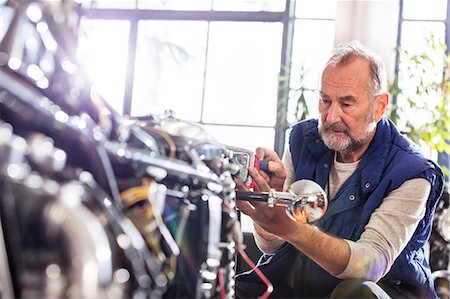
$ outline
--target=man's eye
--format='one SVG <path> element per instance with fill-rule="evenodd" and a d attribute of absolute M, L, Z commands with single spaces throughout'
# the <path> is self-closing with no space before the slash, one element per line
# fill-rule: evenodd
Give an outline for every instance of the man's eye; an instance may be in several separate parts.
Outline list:
<path fill-rule="evenodd" d="M 352 107 L 351 106 L 351 105 L 346 103 L 344 103 L 340 105 L 344 108 Z"/>
<path fill-rule="evenodd" d="M 330 100 L 326 99 L 321 99 L 322 103 L 326 105 L 328 105 L 332 102 Z"/>

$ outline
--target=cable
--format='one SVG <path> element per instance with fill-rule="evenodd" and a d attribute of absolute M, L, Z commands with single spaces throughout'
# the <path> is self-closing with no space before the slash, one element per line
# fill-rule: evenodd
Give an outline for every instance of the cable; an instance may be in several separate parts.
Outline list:
<path fill-rule="evenodd" d="M 220 289 L 220 297 L 221 299 L 225 299 L 225 287 L 222 268 L 219 268 L 218 271 L 218 281 Z"/>
<path fill-rule="evenodd" d="M 244 260 L 264 283 L 267 287 L 266 291 L 263 293 L 261 297 L 258 298 L 263 299 L 264 299 L 268 298 L 273 291 L 273 285 L 261 271 L 251 260 L 242 248 L 238 248 L 238 251 Z"/>

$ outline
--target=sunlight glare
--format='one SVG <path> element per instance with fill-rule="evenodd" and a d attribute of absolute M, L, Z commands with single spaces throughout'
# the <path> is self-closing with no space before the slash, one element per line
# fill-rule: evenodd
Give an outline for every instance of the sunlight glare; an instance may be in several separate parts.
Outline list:
<path fill-rule="evenodd" d="M 84 60 L 86 66 L 86 70 L 90 79 L 94 83 L 92 87 L 97 92 L 119 113 L 122 113 L 123 100 L 125 81 L 128 45 L 127 39 L 129 30 L 129 22 L 125 21 L 97 20 L 90 20 L 82 23 L 82 27 L 88 38 L 80 40 L 80 51 L 87 56 Z"/>

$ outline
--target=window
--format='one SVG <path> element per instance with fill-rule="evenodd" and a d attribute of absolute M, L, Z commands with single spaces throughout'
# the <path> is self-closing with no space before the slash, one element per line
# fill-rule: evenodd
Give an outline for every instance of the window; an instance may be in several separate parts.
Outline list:
<path fill-rule="evenodd" d="M 421 134 L 420 139 L 432 139 L 427 144 L 440 142 L 449 144 L 450 140 L 443 140 L 442 135 L 433 136 L 432 132 L 442 127 L 443 118 L 448 117 L 448 108 L 444 115 L 439 116 L 439 112 L 434 114 L 436 105 L 444 100 L 441 86 L 435 82 L 444 82 L 448 80 L 444 75 L 444 67 L 448 71 L 449 65 L 444 65 L 444 59 L 450 48 L 450 0 L 435 0 L 431 1 L 409 0 L 400 0 L 400 7 L 399 35 L 397 43 L 399 47 L 396 70 L 398 77 L 398 85 L 400 93 L 394 98 L 395 103 L 402 112 L 402 118 L 398 119 L 398 125 L 400 129 L 409 132 L 426 124 L 431 124 L 426 128 L 425 137 Z M 450 166 L 449 156 L 444 152 L 440 152 L 437 158 L 438 162 L 448 170 Z M 431 158 L 436 159 L 431 152 Z"/>
<path fill-rule="evenodd" d="M 201 115 L 202 101 L 208 26 L 207 22 L 201 21 L 164 21 L 144 20 L 139 22 L 137 39 L 136 60 L 133 87 L 133 97 L 131 103 L 131 115 L 140 116 L 152 113 L 161 113 L 168 109 L 175 111 L 178 116 L 190 121 L 200 121 Z"/>
<path fill-rule="evenodd" d="M 89 32 L 89 35 L 82 35 L 79 42 L 80 52 L 80 60 L 86 62 L 87 70 L 87 74 L 94 83 L 93 89 L 102 95 L 117 112 L 122 110 L 125 87 L 127 61 L 128 51 L 127 43 L 129 31 L 129 22 L 124 20 L 85 20 L 81 25 L 82 32 Z"/>
<path fill-rule="evenodd" d="M 283 150 L 287 123 L 295 122 L 295 108 L 299 87 L 304 86 L 312 90 L 317 89 L 319 81 L 319 71 L 334 45 L 334 21 L 336 10 L 336 0 L 285 0 L 169 0 L 161 1 L 131 0 L 119 1 L 93 0 L 86 4 L 82 25 L 86 37 L 81 45 L 90 65 L 89 72 L 97 89 L 118 113 L 136 116 L 161 113 L 170 108 L 178 118 L 203 123 L 219 142 L 252 150 L 259 146 L 275 148 L 280 154 Z M 308 93 L 308 104 L 314 105 L 315 94 L 313 90 Z M 303 80 L 299 81 L 301 69 L 305 72 Z"/>

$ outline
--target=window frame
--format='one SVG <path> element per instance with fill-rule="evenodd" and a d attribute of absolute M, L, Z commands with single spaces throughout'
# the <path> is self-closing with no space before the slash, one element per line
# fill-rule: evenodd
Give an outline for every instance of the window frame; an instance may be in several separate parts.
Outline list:
<path fill-rule="evenodd" d="M 109 20 L 125 20 L 130 22 L 130 30 L 128 40 L 128 55 L 122 113 L 125 115 L 130 115 L 131 111 L 138 33 L 138 24 L 140 20 L 196 21 L 207 21 L 209 26 L 210 22 L 219 21 L 262 22 L 278 22 L 283 24 L 280 61 L 279 78 L 288 78 L 278 81 L 278 88 L 276 121 L 274 126 L 246 125 L 238 125 L 241 127 L 270 128 L 275 130 L 274 145 L 274 149 L 280 156 L 283 153 L 286 139 L 286 131 L 289 127 L 288 118 L 288 101 L 290 90 L 290 72 L 294 33 L 294 25 L 296 20 L 305 18 L 296 18 L 296 0 L 285 0 L 285 10 L 280 12 L 258 11 L 219 11 L 211 10 L 207 11 L 201 10 L 192 11 L 180 10 L 169 10 L 137 9 L 137 0 L 135 0 L 134 8 L 89 8 L 82 11 L 82 16 L 88 19 Z M 203 111 L 204 97 L 202 100 L 202 111 L 199 123 L 207 125 L 218 126 L 230 126 L 230 124 L 214 123 L 203 122 Z M 309 18 L 307 19 L 328 20 L 335 20 L 335 18 Z M 205 42 L 209 42 L 209 36 Z M 206 73 L 203 79 L 206 80 Z"/>

